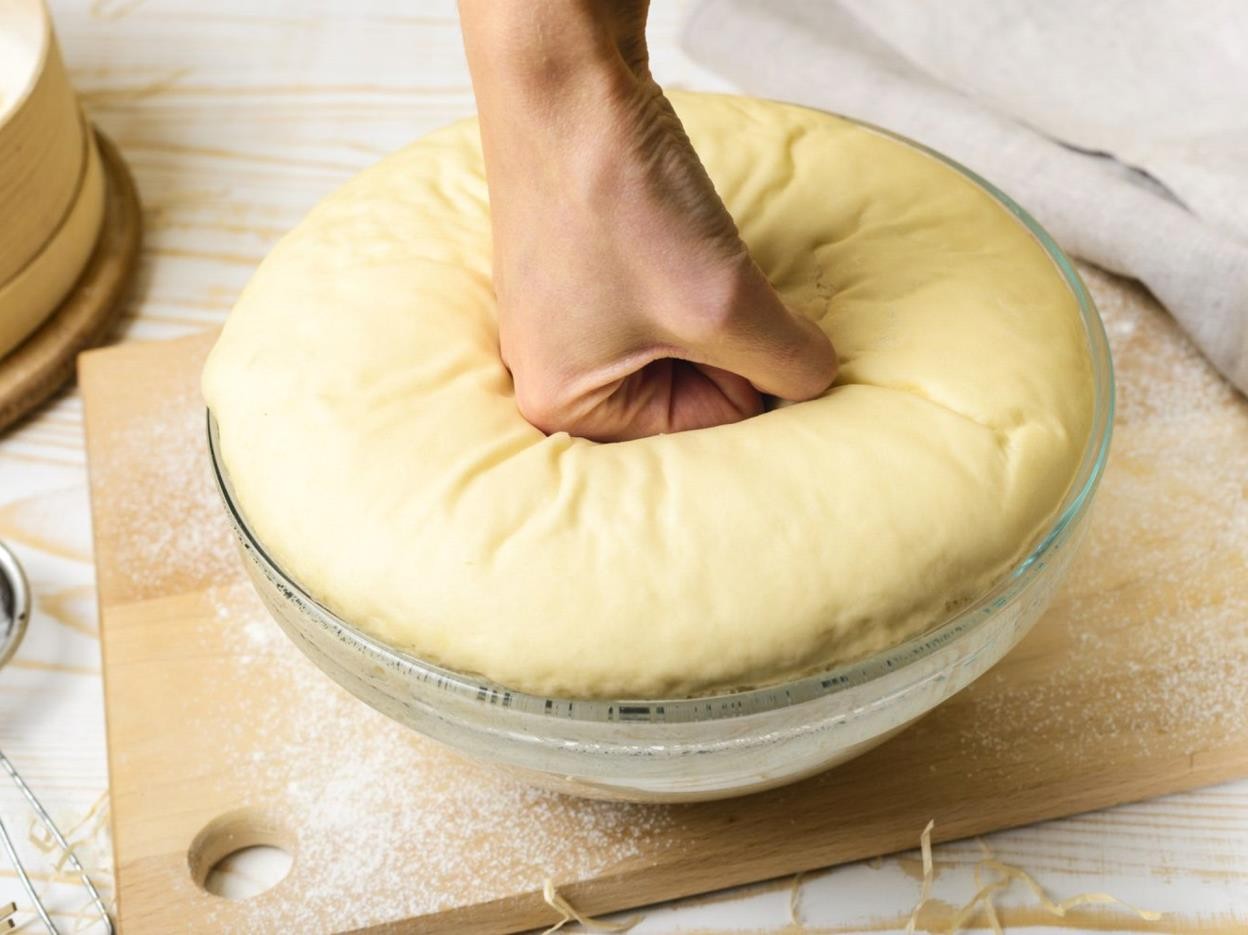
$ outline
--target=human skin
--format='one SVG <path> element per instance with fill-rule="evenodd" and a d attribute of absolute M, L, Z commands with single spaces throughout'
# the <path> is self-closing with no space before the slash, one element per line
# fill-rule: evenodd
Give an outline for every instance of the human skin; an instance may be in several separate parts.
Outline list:
<path fill-rule="evenodd" d="M 513 376 L 517 405 L 527 420 L 547 433 L 562 431 L 599 441 L 616 441 L 735 422 L 763 411 L 765 394 L 798 401 L 822 394 L 836 376 L 836 354 L 818 326 L 787 308 L 750 256 L 664 93 L 651 75 L 644 33 L 649 0 L 459 0 L 463 34 L 478 109 L 491 207 L 501 355 Z"/>

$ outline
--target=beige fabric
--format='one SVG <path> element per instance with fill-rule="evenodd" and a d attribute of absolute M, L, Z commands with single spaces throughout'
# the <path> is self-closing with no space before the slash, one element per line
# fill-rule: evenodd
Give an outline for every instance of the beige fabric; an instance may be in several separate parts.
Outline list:
<path fill-rule="evenodd" d="M 947 152 L 1010 192 L 1071 252 L 1112 271 L 1138 278 L 1163 302 L 1217 367 L 1243 390 L 1248 390 L 1248 16 L 1239 0 L 1133 2 L 1129 0 L 956 0 L 946 3 L 917 3 L 910 0 L 700 0 L 686 24 L 683 42 L 693 56 L 752 93 L 821 107 L 880 124 Z"/>
<path fill-rule="evenodd" d="M 677 95 L 673 101 L 755 257 L 786 300 L 826 329 L 843 358 L 837 385 L 822 397 L 732 425 L 613 444 L 540 433 L 519 416 L 498 351 L 486 196 L 476 123 L 461 123 L 429 136 L 364 173 L 315 209 L 266 259 L 232 313 L 204 372 L 204 393 L 219 422 L 222 451 L 247 519 L 277 561 L 341 616 L 416 654 L 529 692 L 570 696 L 661 697 L 773 682 L 894 645 L 948 615 L 951 605 L 983 592 L 1020 557 L 1051 520 L 1073 476 L 1091 426 L 1090 366 L 1077 305 L 1058 270 L 1029 232 L 995 200 L 941 161 L 877 133 L 808 109 L 730 97 Z"/>

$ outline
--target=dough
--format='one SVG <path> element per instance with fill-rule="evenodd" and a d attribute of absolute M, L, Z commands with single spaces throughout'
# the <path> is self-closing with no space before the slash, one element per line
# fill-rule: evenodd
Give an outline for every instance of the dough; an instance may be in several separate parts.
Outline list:
<path fill-rule="evenodd" d="M 944 619 L 952 607 L 985 591 L 1024 555 L 1053 517 L 1072 480 L 1090 430 L 1093 382 L 1077 302 L 1041 245 L 1004 207 L 942 161 L 870 129 L 814 110 L 730 96 L 675 94 L 672 101 L 754 255 L 786 300 L 824 326 L 841 355 L 841 375 L 825 396 L 732 425 L 614 444 L 540 433 L 518 415 L 498 352 L 486 191 L 475 121 L 462 122 L 432 134 L 367 170 L 313 210 L 261 265 L 233 312 L 206 366 L 203 384 L 242 511 L 274 559 L 325 605 L 361 628 L 420 657 L 524 691 L 557 696 L 657 698 L 773 683 L 886 648 Z"/>

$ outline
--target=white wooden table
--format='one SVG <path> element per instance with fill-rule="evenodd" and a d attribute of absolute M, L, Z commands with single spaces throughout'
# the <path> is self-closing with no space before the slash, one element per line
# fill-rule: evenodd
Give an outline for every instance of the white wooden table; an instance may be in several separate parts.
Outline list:
<path fill-rule="evenodd" d="M 146 238 L 142 265 L 120 340 L 173 338 L 217 324 L 268 247 L 316 201 L 348 176 L 414 137 L 474 110 L 452 0 L 253 2 L 226 0 L 53 0 L 53 11 L 66 59 L 90 115 L 114 138 L 133 167 L 145 205 Z M 25 563 L 37 600 L 30 632 L 15 662 L 0 674 L 0 743 L 72 836 L 106 895 L 111 895 L 103 710 L 80 399 L 70 390 L 0 441 L 0 535 Z M 1248 781 L 994 835 L 987 842 L 1002 858 L 1028 869 L 1058 896 L 1097 889 L 1169 914 L 1157 927 L 1115 913 L 1104 925 L 1117 931 L 1248 932 Z M 918 892 L 916 855 L 909 854 L 808 875 L 801 883 L 800 917 L 813 931 L 901 931 Z M 652 909 L 634 932 L 780 930 L 790 925 L 788 881 Z M 91 917 L 73 877 L 55 869 L 30 837 L 31 820 L 14 791 L 0 782 L 0 816 L 17 832 L 40 886 L 68 932 L 89 926 Z M 654 0 L 651 35 L 656 75 L 667 85 L 725 90 L 732 87 L 683 58 L 675 43 L 682 2 Z M 958 906 L 971 896 L 978 846 L 968 842 L 937 847 L 936 897 Z M 1053 930 L 1055 926 L 1020 886 L 1002 899 L 1006 929 Z M 1159 315 L 1151 303 L 1104 275 L 1090 277 L 1099 299 L 1134 304 L 1132 314 Z M 0 902 L 26 903 L 13 873 L 0 862 Z M 21 913 L 24 931 L 39 930 L 28 911 Z"/>

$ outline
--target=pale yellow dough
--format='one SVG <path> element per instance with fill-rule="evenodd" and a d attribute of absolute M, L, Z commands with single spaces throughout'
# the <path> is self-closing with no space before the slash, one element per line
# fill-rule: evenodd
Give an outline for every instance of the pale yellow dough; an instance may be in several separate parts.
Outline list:
<path fill-rule="evenodd" d="M 945 163 L 884 135 L 809 109 L 732 97 L 678 94 L 673 102 L 753 254 L 787 301 L 823 325 L 841 354 L 837 384 L 819 400 L 783 407 L 739 424 L 612 445 L 539 432 L 518 414 L 498 351 L 487 202 L 476 124 L 465 121 L 430 135 L 368 170 L 318 206 L 265 260 L 234 310 L 204 372 L 204 393 L 220 427 L 222 451 L 247 519 L 276 560 L 322 602 L 350 622 L 423 658 L 521 690 L 558 696 L 665 697 L 771 683 L 896 644 L 947 616 L 948 608 L 987 589 L 1033 546 L 1070 486 L 1089 433 L 1093 386 L 1076 299 L 1036 239 L 996 201 Z"/>

